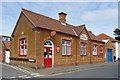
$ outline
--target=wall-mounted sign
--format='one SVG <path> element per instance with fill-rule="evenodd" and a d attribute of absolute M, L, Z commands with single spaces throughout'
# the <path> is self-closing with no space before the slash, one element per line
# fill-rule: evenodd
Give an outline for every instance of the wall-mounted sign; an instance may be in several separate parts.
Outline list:
<path fill-rule="evenodd" d="M 55 36 L 56 32 L 57 31 L 53 31 L 50 33 L 50 36 L 53 36 L 51 37 Z"/>
<path fill-rule="evenodd" d="M 58 45 L 56 48 L 56 52 L 59 53 L 60 51 L 60 47 Z"/>
<path fill-rule="evenodd" d="M 81 34 L 80 37 L 80 39 L 85 40 L 89 39 L 88 38 L 85 34 Z"/>

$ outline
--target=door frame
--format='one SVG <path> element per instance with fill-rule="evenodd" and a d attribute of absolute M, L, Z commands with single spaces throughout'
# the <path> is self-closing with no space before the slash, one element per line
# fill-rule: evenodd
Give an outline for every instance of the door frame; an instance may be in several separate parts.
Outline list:
<path fill-rule="evenodd" d="M 52 47 L 52 67 L 54 67 L 54 45 L 52 40 L 45 40 L 44 43 L 47 41 L 50 41 L 52 44 L 52 46 L 48 45 L 44 45 L 44 47 Z M 44 49 L 43 48 L 43 50 L 44 50 Z M 43 53 L 43 55 L 44 55 L 44 54 Z"/>

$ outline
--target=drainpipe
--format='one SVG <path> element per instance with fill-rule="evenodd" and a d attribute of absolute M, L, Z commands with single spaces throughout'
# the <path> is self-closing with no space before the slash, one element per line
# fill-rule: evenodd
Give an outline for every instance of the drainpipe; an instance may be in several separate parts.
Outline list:
<path fill-rule="evenodd" d="M 90 60 L 90 64 L 92 64 L 92 62 L 91 55 L 92 57 L 91 52 L 91 40 L 89 40 L 89 48 Z"/>
<path fill-rule="evenodd" d="M 37 31 L 35 29 L 34 33 L 35 31 L 35 48 L 36 60 L 35 65 L 35 69 L 38 69 L 38 65 L 37 54 L 37 48 L 36 50 L 37 46 Z"/>
<path fill-rule="evenodd" d="M 75 61 L 75 65 L 77 65 L 77 36 L 76 38 L 76 56 Z"/>

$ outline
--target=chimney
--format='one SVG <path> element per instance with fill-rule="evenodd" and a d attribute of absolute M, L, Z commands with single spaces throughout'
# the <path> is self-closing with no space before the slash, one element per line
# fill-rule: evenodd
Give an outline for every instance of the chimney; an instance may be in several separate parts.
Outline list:
<path fill-rule="evenodd" d="M 62 23 L 60 24 L 66 25 L 66 16 L 67 14 L 63 12 L 57 14 L 59 14 L 59 21 Z"/>

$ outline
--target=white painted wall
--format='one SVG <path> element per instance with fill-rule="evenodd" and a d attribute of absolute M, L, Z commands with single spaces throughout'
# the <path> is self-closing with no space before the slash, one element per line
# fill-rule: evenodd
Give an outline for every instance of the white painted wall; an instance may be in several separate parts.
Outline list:
<path fill-rule="evenodd" d="M 118 56 L 120 59 L 120 42 L 118 42 Z"/>
<path fill-rule="evenodd" d="M 5 56 L 5 61 L 6 63 L 10 63 L 10 58 L 9 60 L 10 55 L 10 51 L 6 51 Z"/>
<path fill-rule="evenodd" d="M 116 50 L 116 61 L 118 58 L 118 42 L 116 42 L 116 47 L 115 45 L 116 49 L 115 52 Z"/>
<path fill-rule="evenodd" d="M 116 60 L 117 60 L 119 56 L 120 59 L 120 42 L 116 42 Z"/>

